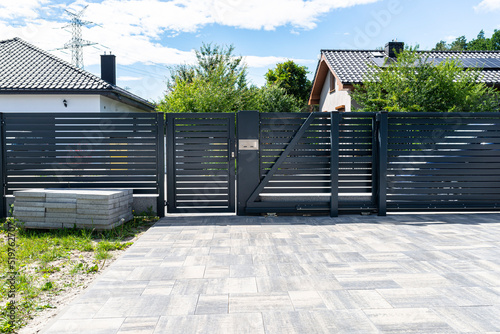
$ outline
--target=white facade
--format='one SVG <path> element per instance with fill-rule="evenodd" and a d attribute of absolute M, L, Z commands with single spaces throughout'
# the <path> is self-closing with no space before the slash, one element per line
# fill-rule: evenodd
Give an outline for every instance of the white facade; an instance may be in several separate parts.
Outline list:
<path fill-rule="evenodd" d="M 144 111 L 112 99 L 96 94 L 6 94 L 0 94 L 0 112 L 144 112 Z"/>
<path fill-rule="evenodd" d="M 340 89 L 338 83 L 336 79 L 331 72 L 328 72 L 324 81 L 320 97 L 319 108 L 320 111 L 335 111 L 340 106 L 345 106 L 345 112 L 351 111 L 351 97 L 348 90 Z"/>

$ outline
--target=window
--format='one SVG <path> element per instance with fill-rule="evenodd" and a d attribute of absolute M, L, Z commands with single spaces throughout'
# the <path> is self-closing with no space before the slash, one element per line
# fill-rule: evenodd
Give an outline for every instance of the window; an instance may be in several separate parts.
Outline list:
<path fill-rule="evenodd" d="M 332 73 L 328 73 L 330 80 L 330 86 L 329 84 L 330 90 L 329 88 L 329 93 L 335 92 L 336 88 L 335 89 L 336 82 L 335 77 Z"/>

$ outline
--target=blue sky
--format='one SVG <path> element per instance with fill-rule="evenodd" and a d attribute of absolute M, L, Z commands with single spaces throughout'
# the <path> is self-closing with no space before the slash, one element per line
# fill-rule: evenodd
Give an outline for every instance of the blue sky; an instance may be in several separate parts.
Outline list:
<path fill-rule="evenodd" d="M 279 0 L 70 0 L 64 1 L 42 0 L 0 0 L 0 40 L 19 37 L 70 62 L 70 51 L 54 50 L 63 46 L 71 37 L 69 29 L 63 29 L 69 18 L 64 9 L 77 12 L 86 6 L 84 19 L 95 23 L 83 28 L 83 38 L 99 44 L 85 48 L 84 57 L 85 69 L 100 76 L 99 55 L 108 50 L 117 56 L 118 85 L 152 101 L 159 101 L 165 90 L 165 81 L 168 74 L 167 66 L 194 62 L 194 49 L 198 49 L 203 43 L 234 44 L 237 55 L 244 56 L 248 67 L 250 81 L 257 86 L 264 85 L 264 73 L 278 62 L 290 59 L 308 67 L 312 80 L 321 49 L 373 49 L 383 47 L 386 42 L 396 39 L 412 46 L 419 45 L 421 49 L 430 49 L 440 40 L 451 41 L 462 34 L 469 40 L 475 38 L 482 28 L 489 37 L 500 25 L 500 0 Z"/>

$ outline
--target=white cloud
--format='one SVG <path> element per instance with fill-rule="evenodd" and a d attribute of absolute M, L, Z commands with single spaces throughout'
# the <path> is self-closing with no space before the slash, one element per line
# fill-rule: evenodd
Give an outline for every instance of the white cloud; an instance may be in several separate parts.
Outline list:
<path fill-rule="evenodd" d="M 27 18 L 34 18 L 38 17 L 38 10 L 41 9 L 43 4 L 45 4 L 50 0 L 17 0 L 13 1 L 5 1 L 5 4 L 0 3 L 0 18 L 4 19 Z"/>
<path fill-rule="evenodd" d="M 500 0 L 482 0 L 478 5 L 474 7 L 474 10 L 477 12 L 489 12 L 493 11 L 500 10 Z"/>
<path fill-rule="evenodd" d="M 194 32 L 207 24 L 217 24 L 239 28 L 273 30 L 281 26 L 289 25 L 295 28 L 308 29 L 315 28 L 320 17 L 334 9 L 349 7 L 362 4 L 374 3 L 381 0 L 228 0 L 173 0 L 165 2 L 158 0 L 104 0 L 100 3 L 90 2 L 85 15 L 89 20 L 129 34 L 145 34 L 153 38 L 157 37 L 165 31 Z M 83 0 L 79 4 L 87 4 Z"/>

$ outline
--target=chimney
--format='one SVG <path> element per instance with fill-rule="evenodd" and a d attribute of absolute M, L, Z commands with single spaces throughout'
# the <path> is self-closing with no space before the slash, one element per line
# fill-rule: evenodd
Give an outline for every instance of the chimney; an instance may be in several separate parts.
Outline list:
<path fill-rule="evenodd" d="M 101 79 L 102 79 L 110 84 L 115 85 L 116 85 L 116 57 L 110 53 L 109 55 L 105 54 L 101 56 Z"/>
<path fill-rule="evenodd" d="M 385 46 L 385 52 L 388 57 L 395 58 L 397 53 L 398 53 L 404 50 L 404 42 L 391 41 L 393 42 L 388 42 Z"/>

